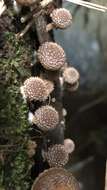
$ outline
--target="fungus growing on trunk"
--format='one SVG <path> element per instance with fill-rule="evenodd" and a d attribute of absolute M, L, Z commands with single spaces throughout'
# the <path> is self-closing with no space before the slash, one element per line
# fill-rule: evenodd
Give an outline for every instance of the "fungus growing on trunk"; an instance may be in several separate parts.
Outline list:
<path fill-rule="evenodd" d="M 52 23 L 48 24 L 46 28 L 47 31 L 49 31 L 54 28 L 57 28 L 64 29 L 70 26 L 72 22 L 72 15 L 71 14 L 67 9 L 63 8 L 56 8 L 58 9 L 54 9 L 50 15 L 51 19 L 52 19 Z"/>
<path fill-rule="evenodd" d="M 62 47 L 56 43 L 52 42 L 46 42 L 40 46 L 38 50 L 38 58 L 43 67 L 48 70 L 52 70 L 53 71 L 58 70 L 65 64 L 66 58 L 65 53 Z"/>
<path fill-rule="evenodd" d="M 69 155 L 64 146 L 65 145 L 59 144 L 55 144 L 57 145 L 53 145 L 53 146 L 48 148 L 48 152 L 46 154 L 46 159 L 50 167 L 60 167 L 66 165 L 69 159 Z"/>
<path fill-rule="evenodd" d="M 64 145 L 65 149 L 68 153 L 72 153 L 73 152 L 75 148 L 75 144 L 74 144 L 73 140 L 69 139 L 65 139 L 64 141 Z"/>
<path fill-rule="evenodd" d="M 51 92 L 52 92 L 53 88 L 53 84 L 49 81 L 47 79 L 47 82 L 38 77 L 32 77 L 28 78 L 27 80 L 25 80 L 24 84 L 21 88 L 21 92 L 23 96 L 26 100 L 27 97 L 31 102 L 33 100 L 38 101 L 36 100 L 41 101 L 42 101 L 46 100 Z M 52 85 L 49 85 L 50 84 Z"/>
<path fill-rule="evenodd" d="M 69 83 L 67 84 L 73 85 L 78 82 L 78 81 L 80 77 L 79 72 L 73 67 L 68 67 L 66 68 L 65 68 L 63 72 L 63 76 L 64 82 Z"/>
<path fill-rule="evenodd" d="M 45 105 L 47 106 L 43 106 L 36 110 L 34 115 L 33 116 L 31 120 L 32 120 L 32 123 L 36 124 L 38 127 L 39 128 L 43 131 L 46 131 L 51 130 L 57 127 L 57 126 L 59 122 L 59 115 L 55 108 L 54 108 L 51 106 Z"/>

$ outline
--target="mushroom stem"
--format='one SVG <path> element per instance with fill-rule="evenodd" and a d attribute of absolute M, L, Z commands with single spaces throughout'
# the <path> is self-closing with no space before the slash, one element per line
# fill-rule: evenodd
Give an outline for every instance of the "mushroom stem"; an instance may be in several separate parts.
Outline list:
<path fill-rule="evenodd" d="M 49 23 L 48 25 L 47 23 L 46 30 L 48 32 L 52 30 L 52 29 L 56 28 L 54 24 L 55 23 Z"/>

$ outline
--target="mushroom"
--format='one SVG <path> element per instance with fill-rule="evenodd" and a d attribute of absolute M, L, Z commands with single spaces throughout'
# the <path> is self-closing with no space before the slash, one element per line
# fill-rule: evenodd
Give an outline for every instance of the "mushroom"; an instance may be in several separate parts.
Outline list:
<path fill-rule="evenodd" d="M 46 42 L 44 43 L 39 47 L 37 55 L 40 62 L 45 69 L 53 71 L 58 70 L 65 64 L 66 60 L 65 52 L 64 51 L 62 47 L 56 43 L 52 42 Z"/>
<path fill-rule="evenodd" d="M 53 145 L 54 146 L 48 148 L 48 152 L 46 154 L 46 159 L 50 167 L 59 167 L 63 166 L 67 163 L 69 159 L 69 155 L 68 152 L 66 152 L 64 145 L 60 144 L 57 144 Z"/>
<path fill-rule="evenodd" d="M 51 107 L 53 106 L 45 105 L 47 106 L 43 106 L 37 109 L 32 117 L 30 113 L 30 119 L 31 117 L 30 121 L 32 121 L 32 123 L 36 124 L 38 127 L 39 128 L 43 131 L 45 132 L 46 131 L 51 130 L 57 127 L 57 126 L 59 122 L 59 115 L 55 108 Z"/>
<path fill-rule="evenodd" d="M 64 139 L 64 145 L 65 149 L 68 153 L 72 153 L 73 152 L 75 148 L 75 144 L 74 144 L 73 140 L 69 139 Z"/>
<path fill-rule="evenodd" d="M 24 99 L 27 99 L 31 101 L 33 100 L 38 101 L 43 101 L 47 99 L 50 93 L 53 89 L 52 83 L 50 88 L 49 84 L 48 86 L 48 80 L 46 85 L 46 81 L 43 81 L 41 78 L 37 77 L 31 77 L 29 78 L 26 80 L 25 80 L 24 84 L 21 88 L 21 92 L 23 96 Z"/>
<path fill-rule="evenodd" d="M 72 21 L 72 16 L 70 12 L 68 12 L 70 11 L 64 8 L 56 8 L 58 9 L 54 9 L 50 15 L 51 19 L 52 19 L 52 23 L 49 23 L 46 27 L 46 31 L 50 31 L 51 29 L 56 28 L 64 29 L 71 25 Z"/>
<path fill-rule="evenodd" d="M 38 176 L 38 177 L 34 182 L 32 187 L 31 190 L 79 190 L 80 188 L 79 189 L 79 184 L 78 182 L 72 174 L 73 173 L 66 171 L 68 170 L 61 168 L 57 168 L 56 167 L 46 170 Z"/>
<path fill-rule="evenodd" d="M 78 71 L 73 67 L 66 67 L 63 72 L 62 74 L 65 85 L 69 90 L 73 91 L 77 89 L 79 85 L 79 80 L 80 76 Z"/>

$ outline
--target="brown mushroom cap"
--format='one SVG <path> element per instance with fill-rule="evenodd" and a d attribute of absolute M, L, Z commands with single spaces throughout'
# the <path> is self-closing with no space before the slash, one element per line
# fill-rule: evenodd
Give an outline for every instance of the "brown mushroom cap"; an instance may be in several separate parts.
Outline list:
<path fill-rule="evenodd" d="M 43 106 L 36 110 L 35 113 L 33 121 L 33 123 L 35 123 L 42 131 L 46 131 L 51 130 L 55 128 L 59 122 L 59 115 L 57 111 L 51 106 L 45 105 L 47 106 Z"/>
<path fill-rule="evenodd" d="M 68 153 L 72 153 L 74 151 L 75 147 L 74 141 L 70 139 L 64 139 L 64 145 L 65 149 Z"/>
<path fill-rule="evenodd" d="M 46 42 L 40 46 L 38 50 L 38 58 L 43 67 L 48 70 L 58 70 L 65 64 L 66 58 L 65 53 L 62 47 L 56 43 L 52 42 Z"/>
<path fill-rule="evenodd" d="M 23 88 L 25 95 L 29 100 L 34 100 L 38 101 L 36 100 L 42 101 L 46 100 L 50 93 L 47 88 L 47 87 L 42 79 L 38 77 L 32 77 L 28 78 L 27 80 L 25 80 Z"/>
<path fill-rule="evenodd" d="M 69 84 L 73 85 L 78 82 L 80 76 L 78 71 L 73 67 L 68 67 L 64 69 L 63 76 L 64 81 Z"/>
<path fill-rule="evenodd" d="M 49 169 L 40 174 L 38 178 L 35 180 L 31 190 L 79 190 L 79 185 L 77 181 L 73 175 L 69 172 L 66 170 L 62 168 L 52 168 L 50 169 Z"/>
<path fill-rule="evenodd" d="M 58 9 L 54 9 L 50 16 L 51 16 L 53 22 L 55 26 L 60 28 L 63 29 L 71 25 L 72 21 L 72 15 L 71 14 L 67 9 L 63 8 L 56 8 Z"/>
<path fill-rule="evenodd" d="M 56 144 L 56 145 L 51 146 L 53 147 L 48 148 L 48 152 L 46 153 L 46 157 L 48 164 L 49 162 L 50 167 L 59 167 L 63 166 L 68 162 L 69 158 L 69 156 L 65 149 L 64 145 L 60 144 Z"/>
<path fill-rule="evenodd" d="M 29 6 L 35 3 L 37 0 L 16 0 L 17 3 L 24 6 Z"/>

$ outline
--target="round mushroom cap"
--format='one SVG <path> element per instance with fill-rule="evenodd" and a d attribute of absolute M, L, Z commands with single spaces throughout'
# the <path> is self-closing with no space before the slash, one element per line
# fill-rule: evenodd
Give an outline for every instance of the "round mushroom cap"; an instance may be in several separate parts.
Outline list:
<path fill-rule="evenodd" d="M 39 175 L 39 177 L 35 180 L 33 185 L 31 189 L 32 190 L 78 190 L 80 189 L 79 186 L 78 182 L 72 174 L 66 170 L 62 168 L 54 168 L 56 167 L 49 169 L 44 171 L 44 172 Z"/>
<path fill-rule="evenodd" d="M 51 130 L 55 128 L 56 128 L 56 127 L 59 122 L 59 115 L 55 108 L 54 108 L 51 106 L 45 105 L 47 106 L 43 106 L 36 110 L 35 113 L 33 121 L 33 123 L 35 123 L 38 127 L 39 128 L 43 131 L 46 131 Z"/>
<path fill-rule="evenodd" d="M 41 78 L 37 77 L 32 77 L 28 78 L 27 80 L 25 80 L 23 88 L 25 96 L 26 97 L 31 101 L 32 100 L 36 100 L 43 101 L 47 99 L 50 93 L 47 88 L 44 82 Z"/>
<path fill-rule="evenodd" d="M 78 82 L 80 76 L 78 71 L 74 68 L 72 67 L 68 67 L 67 69 L 66 67 L 63 73 L 63 78 L 65 82 L 70 84 L 73 85 Z"/>
<path fill-rule="evenodd" d="M 50 16 L 51 16 L 53 22 L 55 26 L 61 28 L 62 29 L 66 28 L 71 25 L 72 21 L 72 15 L 71 14 L 67 9 L 63 8 L 56 8 L 58 9 L 54 9 Z"/>
<path fill-rule="evenodd" d="M 48 153 L 47 151 L 46 156 L 47 162 L 48 162 L 50 167 L 59 167 L 63 166 L 68 162 L 69 158 L 68 152 L 66 151 L 64 145 L 60 144 L 55 144 L 57 145 L 53 145 L 53 146 L 48 148 Z"/>
<path fill-rule="evenodd" d="M 68 153 L 72 153 L 73 152 L 75 148 L 75 144 L 74 144 L 73 140 L 69 139 L 64 139 L 64 145 L 65 149 Z"/>
<path fill-rule="evenodd" d="M 17 3 L 23 6 L 29 6 L 35 3 L 36 3 L 37 0 L 16 0 Z"/>
<path fill-rule="evenodd" d="M 40 46 L 38 50 L 38 58 L 43 67 L 48 70 L 52 70 L 53 71 L 58 70 L 65 64 L 66 58 L 65 53 L 62 47 L 56 43 L 52 42 L 46 42 Z"/>

